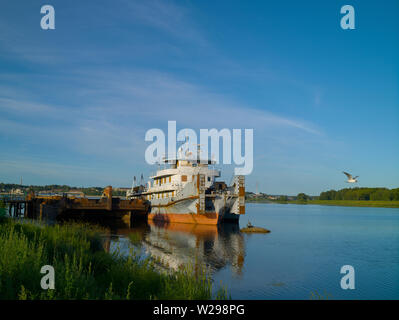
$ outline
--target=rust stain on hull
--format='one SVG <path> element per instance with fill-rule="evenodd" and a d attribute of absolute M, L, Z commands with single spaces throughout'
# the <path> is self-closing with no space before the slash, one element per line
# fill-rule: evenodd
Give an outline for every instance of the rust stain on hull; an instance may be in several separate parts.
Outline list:
<path fill-rule="evenodd" d="M 158 213 L 154 214 L 148 214 L 148 220 L 152 220 L 160 222 L 167 224 L 172 223 L 184 223 L 195 224 L 214 225 L 218 225 L 219 215 L 214 212 L 212 213 L 197 214 L 193 214 L 187 213 L 188 214 L 172 213 L 162 214 Z"/>

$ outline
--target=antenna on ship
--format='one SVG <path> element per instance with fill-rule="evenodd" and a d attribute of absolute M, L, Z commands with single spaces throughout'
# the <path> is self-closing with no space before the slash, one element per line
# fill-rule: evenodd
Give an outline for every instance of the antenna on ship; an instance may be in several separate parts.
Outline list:
<path fill-rule="evenodd" d="M 202 144 L 194 144 L 192 145 L 196 146 L 196 154 L 195 156 L 197 161 L 200 160 L 201 156 L 201 148 Z"/>
<path fill-rule="evenodd" d="M 144 178 L 142 173 L 141 175 L 140 182 L 140 186 L 143 186 L 144 184 Z"/>

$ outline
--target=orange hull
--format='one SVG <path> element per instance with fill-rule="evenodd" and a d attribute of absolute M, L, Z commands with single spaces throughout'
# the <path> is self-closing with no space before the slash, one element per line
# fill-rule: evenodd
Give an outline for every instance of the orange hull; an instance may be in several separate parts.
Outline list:
<path fill-rule="evenodd" d="M 194 224 L 215 225 L 218 223 L 218 218 L 219 218 L 217 213 L 195 214 L 171 214 L 148 214 L 148 220 L 159 221 L 165 223 L 187 223 Z"/>
<path fill-rule="evenodd" d="M 194 235 L 201 239 L 206 238 L 217 238 L 218 229 L 217 225 L 194 224 L 190 223 L 191 224 L 185 223 L 175 223 L 167 224 L 159 223 L 158 221 L 150 220 L 148 223 L 149 225 L 154 227 L 163 228 L 170 231 L 189 234 Z"/>

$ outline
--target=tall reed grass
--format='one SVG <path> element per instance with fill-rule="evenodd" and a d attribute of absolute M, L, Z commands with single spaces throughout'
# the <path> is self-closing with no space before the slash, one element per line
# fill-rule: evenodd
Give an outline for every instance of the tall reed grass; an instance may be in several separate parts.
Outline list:
<path fill-rule="evenodd" d="M 173 273 L 161 273 L 156 271 L 152 261 L 148 259 L 140 259 L 133 253 L 125 257 L 118 252 L 109 253 L 103 249 L 103 229 L 86 224 L 72 224 L 48 226 L 36 222 L 18 221 L 8 218 L 0 218 L 0 299 L 209 299 L 213 298 L 220 299 L 227 298 L 226 290 L 220 290 L 212 297 L 212 283 L 205 272 L 193 272 L 187 268 Z M 55 289 L 43 290 L 40 285 L 41 278 L 45 276 L 39 272 L 44 265 L 52 265 L 55 270 Z"/>

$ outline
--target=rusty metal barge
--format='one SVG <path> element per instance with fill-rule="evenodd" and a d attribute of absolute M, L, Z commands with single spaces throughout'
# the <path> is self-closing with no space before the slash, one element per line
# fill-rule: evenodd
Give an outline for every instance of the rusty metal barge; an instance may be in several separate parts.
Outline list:
<path fill-rule="evenodd" d="M 100 198 L 93 198 L 68 196 L 67 194 L 61 195 L 43 195 L 37 196 L 33 193 L 26 196 L 25 199 L 20 198 L 16 199 L 5 199 L 9 211 L 8 214 L 13 217 L 24 217 L 30 219 L 59 220 L 71 218 L 80 218 L 95 217 L 103 219 L 111 218 L 114 219 L 121 219 L 127 222 L 134 218 L 146 218 L 150 208 L 150 202 L 144 199 L 123 199 L 112 196 L 112 186 L 107 186 Z"/>

